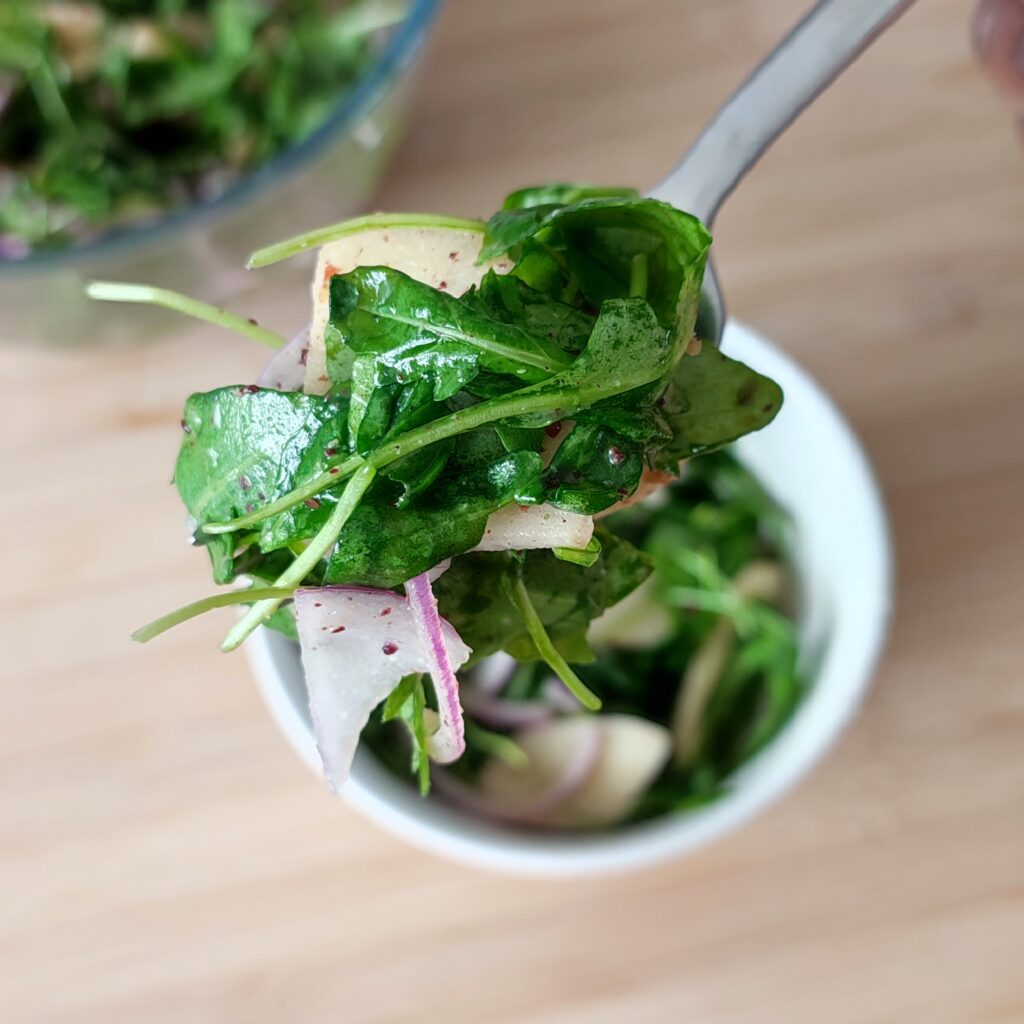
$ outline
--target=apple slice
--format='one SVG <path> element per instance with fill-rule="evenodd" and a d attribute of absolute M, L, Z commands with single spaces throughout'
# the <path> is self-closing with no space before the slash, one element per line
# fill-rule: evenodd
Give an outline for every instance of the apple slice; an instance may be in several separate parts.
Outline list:
<path fill-rule="evenodd" d="M 588 631 L 588 641 L 595 647 L 617 647 L 632 650 L 651 649 L 669 638 L 674 626 L 672 613 L 658 597 L 655 591 L 657 583 L 654 577 L 650 576 L 618 603 L 607 608 L 591 622 Z"/>
<path fill-rule="evenodd" d="M 671 735 L 665 727 L 636 716 L 617 714 L 597 716 L 579 714 L 561 718 L 518 732 L 514 739 L 527 758 L 524 765 L 513 765 L 495 758 L 485 765 L 479 777 L 478 793 L 486 799 L 494 816 L 519 817 L 521 807 L 544 808 L 543 814 L 536 815 L 532 822 L 552 827 L 589 828 L 609 826 L 623 820 L 670 759 Z M 580 753 L 596 751 L 586 774 L 575 774 L 572 788 L 563 784 L 571 767 L 587 761 Z M 558 797 L 557 803 L 544 798 L 554 791 Z"/>
<path fill-rule="evenodd" d="M 481 540 L 474 550 L 481 551 L 499 551 L 562 547 L 583 549 L 592 539 L 594 525 L 592 517 L 558 509 L 548 504 L 521 506 L 513 503 L 499 509 L 489 516 Z"/>
<path fill-rule="evenodd" d="M 322 246 L 319 250 L 312 288 L 313 308 L 310 343 L 306 366 L 305 391 L 311 394 L 324 394 L 329 386 L 324 335 L 329 316 L 329 279 L 336 274 L 349 272 L 358 266 L 385 266 L 402 272 L 423 283 L 458 296 L 480 281 L 489 270 L 507 274 L 513 263 L 505 257 L 477 265 L 483 239 L 483 231 L 437 227 L 391 227 L 377 227 L 339 238 Z"/>

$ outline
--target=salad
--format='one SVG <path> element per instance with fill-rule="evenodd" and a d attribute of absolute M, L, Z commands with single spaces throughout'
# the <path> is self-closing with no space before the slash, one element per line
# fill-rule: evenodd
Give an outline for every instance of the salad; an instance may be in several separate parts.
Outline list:
<path fill-rule="evenodd" d="M 140 286 L 96 284 L 89 291 L 97 298 L 160 302 L 230 326 L 280 348 L 260 378 L 188 397 L 174 481 L 187 510 L 193 542 L 208 553 L 215 582 L 234 587 L 171 613 L 134 634 L 144 641 L 210 608 L 247 605 L 221 646 L 230 652 L 261 626 L 280 631 L 300 644 L 313 726 L 327 781 L 336 790 L 345 780 L 361 737 L 386 764 L 412 775 L 421 789 L 498 819 L 538 827 L 592 828 L 659 814 L 715 798 L 736 768 L 775 736 L 802 695 L 785 548 L 786 516 L 723 447 L 774 419 L 783 397 L 775 382 L 699 340 L 696 317 L 710 236 L 697 218 L 630 190 L 554 185 L 514 192 L 487 223 L 422 214 L 373 214 L 272 246 L 251 258 L 254 268 L 317 248 L 310 329 L 286 345 L 260 326 L 176 295 Z"/>
<path fill-rule="evenodd" d="M 405 18 L 407 0 L 4 0 L 0 7 L 0 260 L 22 258 L 35 249 L 52 249 L 87 241 L 117 225 L 152 218 L 167 210 L 216 197 L 240 176 L 311 133 L 325 122 L 342 92 L 354 83 L 372 59 L 373 33 Z"/>

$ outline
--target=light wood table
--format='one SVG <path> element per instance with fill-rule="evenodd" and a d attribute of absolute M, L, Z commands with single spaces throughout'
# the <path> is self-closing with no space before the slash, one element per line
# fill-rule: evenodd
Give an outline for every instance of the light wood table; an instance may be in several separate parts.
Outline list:
<path fill-rule="evenodd" d="M 551 884 L 507 880 L 456 867 L 408 849 L 330 799 L 285 746 L 261 704 L 244 659 L 216 653 L 229 612 L 194 623 L 143 649 L 126 641 L 140 621 L 210 589 L 204 559 L 182 544 L 181 510 L 168 482 L 186 392 L 252 377 L 263 354 L 233 338 L 184 326 L 176 339 L 121 352 L 0 349 L 3 395 L 0 793 L 0 1018 L 5 1022 L 447 1022 L 784 1024 L 1010 1024 L 1024 1017 L 1024 157 L 1010 121 L 970 62 L 965 3 L 923 2 L 791 130 L 726 208 L 715 245 L 732 310 L 791 350 L 833 394 L 864 437 L 889 498 L 899 560 L 898 610 L 888 653 L 864 714 L 815 776 L 765 817 L 715 847 L 669 867 L 617 880 Z M 510 187 L 555 178 L 653 184 L 716 104 L 800 11 L 799 1 L 461 0 L 448 5 L 423 75 L 416 122 L 380 197 L 381 206 L 487 213 Z M 293 307 L 255 310 L 269 325 L 288 331 L 304 316 L 300 297 Z"/>

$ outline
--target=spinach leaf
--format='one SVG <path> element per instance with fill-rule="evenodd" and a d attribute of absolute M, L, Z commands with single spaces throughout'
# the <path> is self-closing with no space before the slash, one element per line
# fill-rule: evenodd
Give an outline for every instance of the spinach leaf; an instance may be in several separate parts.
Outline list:
<path fill-rule="evenodd" d="M 540 381 L 567 367 L 569 360 L 560 348 L 518 324 L 494 318 L 455 297 L 417 281 L 400 272 L 382 267 L 360 267 L 347 274 L 333 276 L 330 285 L 330 322 L 357 356 L 373 355 L 381 383 L 429 374 L 434 383 L 434 397 L 438 402 L 455 394 L 481 369 L 509 375 L 525 383 Z"/>
<path fill-rule="evenodd" d="M 501 420 L 515 426 L 543 426 L 573 415 L 579 410 L 661 378 L 673 364 L 675 353 L 667 332 L 657 321 L 648 303 L 640 298 L 605 301 L 584 351 L 567 370 L 547 380 L 494 401 L 494 407 L 502 410 Z"/>
<path fill-rule="evenodd" d="M 749 433 L 761 429 L 772 421 L 781 407 L 783 397 L 781 388 L 772 380 L 724 354 L 714 346 L 704 344 L 696 356 L 685 356 L 679 363 L 666 396 L 663 412 L 673 438 L 659 453 L 659 462 L 667 467 L 674 467 L 680 460 L 713 451 Z"/>
<path fill-rule="evenodd" d="M 646 271 L 646 295 L 660 322 L 686 343 L 692 335 L 702 278 L 711 238 L 698 219 L 657 200 L 628 198 L 594 198 L 555 208 L 538 206 L 500 212 L 489 221 L 481 259 L 497 257 L 534 238 L 564 266 L 567 279 L 564 286 L 576 288 L 594 309 L 609 299 L 625 298 L 633 294 L 635 258 L 642 257 Z"/>
<path fill-rule="evenodd" d="M 464 405 L 437 419 L 389 439 L 386 443 L 370 452 L 364 462 L 379 471 L 442 441 L 488 427 L 541 428 L 574 414 L 577 410 L 634 389 L 665 375 L 672 364 L 675 349 L 667 333 L 657 322 L 649 306 L 643 299 L 611 300 L 604 305 L 586 349 L 566 371 L 535 385 L 474 404 Z M 305 481 L 272 504 L 273 512 L 265 513 L 268 519 L 285 511 L 304 516 L 299 506 L 305 504 L 316 509 L 323 500 L 337 501 L 329 492 L 356 468 L 351 464 L 345 472 L 335 465 Z M 240 529 L 264 521 L 259 512 L 219 525 L 218 532 Z"/>
<path fill-rule="evenodd" d="M 556 183 L 551 185 L 523 188 L 507 196 L 500 211 L 494 215 L 488 223 L 481 261 L 507 252 L 536 234 L 553 214 L 565 206 L 577 204 L 585 200 L 601 198 L 639 199 L 639 194 L 635 189 L 614 187 L 594 187 L 568 183 Z"/>
<path fill-rule="evenodd" d="M 532 334 L 549 340 L 570 356 L 575 357 L 583 350 L 593 329 L 595 318 L 569 304 L 554 300 L 542 291 L 533 288 L 514 274 L 497 275 L 492 269 L 483 279 L 478 288 L 472 289 L 463 296 L 463 301 L 493 319 L 506 324 L 517 324 Z"/>
<path fill-rule="evenodd" d="M 550 183 L 545 185 L 528 187 L 515 191 L 507 196 L 503 204 L 503 210 L 527 209 L 539 206 L 562 206 L 574 204 L 586 199 L 605 197 L 636 199 L 641 195 L 637 190 L 626 187 L 604 186 L 590 186 L 577 183 Z"/>
<path fill-rule="evenodd" d="M 394 587 L 429 569 L 447 557 L 464 552 L 479 544 L 489 514 L 512 502 L 536 502 L 540 494 L 541 460 L 537 452 L 525 451 L 508 453 L 495 437 L 492 446 L 472 437 L 460 440 L 441 476 L 428 488 L 399 508 L 394 485 L 381 480 L 370 490 L 345 527 L 330 558 L 325 577 L 327 583 L 355 583 L 376 587 Z"/>
<path fill-rule="evenodd" d="M 548 468 L 544 480 L 548 501 L 559 507 L 585 515 L 592 515 L 615 504 L 635 491 L 639 483 L 645 463 L 642 446 L 605 426 L 577 424 L 559 447 Z"/>
<path fill-rule="evenodd" d="M 589 567 L 566 564 L 547 551 L 525 551 L 518 566 L 509 554 L 477 552 L 454 559 L 449 570 L 433 584 L 441 612 L 473 650 L 473 662 L 502 649 L 523 661 L 540 658 L 522 619 L 508 596 L 508 584 L 520 571 L 531 602 L 552 640 L 569 662 L 589 661 L 593 656 L 586 642 L 586 631 L 591 620 L 636 588 L 650 573 L 652 564 L 648 556 L 600 526 L 596 532 L 602 547 L 600 557 Z"/>
<path fill-rule="evenodd" d="M 206 535 L 201 532 L 202 525 L 242 515 L 290 490 L 299 479 L 325 465 L 326 453 L 346 442 L 347 401 L 341 399 L 271 391 L 245 384 L 192 395 L 186 402 L 182 426 L 185 431 L 173 478 L 191 518 L 196 537 L 207 547 L 214 565 L 216 582 L 225 583 L 233 579 L 236 538 L 230 535 Z M 272 536 L 275 521 L 271 519 L 264 529 Z"/>

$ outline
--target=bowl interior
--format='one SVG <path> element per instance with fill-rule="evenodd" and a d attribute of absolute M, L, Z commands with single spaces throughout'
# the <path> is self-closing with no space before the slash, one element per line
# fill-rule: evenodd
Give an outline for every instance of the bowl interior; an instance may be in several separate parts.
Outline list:
<path fill-rule="evenodd" d="M 815 764 L 851 717 L 867 687 L 883 645 L 891 600 L 891 554 L 884 508 L 868 463 L 854 435 L 830 400 L 794 362 L 749 329 L 732 321 L 727 325 L 722 347 L 730 354 L 778 380 L 785 392 L 784 407 L 770 428 L 741 440 L 736 453 L 793 517 L 792 555 L 802 594 L 801 640 L 804 662 L 811 685 L 801 705 L 777 739 L 735 774 L 731 791 L 711 805 L 606 833 L 550 835 L 516 830 L 476 818 L 436 800 L 424 800 L 382 766 L 366 748 L 360 750 L 343 794 L 353 805 L 404 839 L 464 862 L 521 874 L 565 876 L 626 870 L 681 854 L 735 827 L 778 798 Z M 296 645 L 277 634 L 262 630 L 246 644 L 270 709 L 297 751 L 315 771 L 321 770 L 309 721 L 304 682 Z"/>

